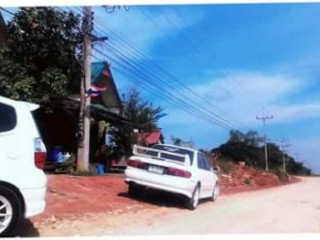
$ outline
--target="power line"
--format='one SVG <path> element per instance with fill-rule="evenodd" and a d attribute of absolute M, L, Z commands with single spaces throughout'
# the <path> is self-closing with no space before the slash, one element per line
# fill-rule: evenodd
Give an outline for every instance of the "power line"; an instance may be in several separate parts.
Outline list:
<path fill-rule="evenodd" d="M 163 13 L 159 8 L 158 10 L 161 14 L 167 21 L 172 26 L 178 31 L 181 36 L 185 36 L 181 30 L 167 17 L 165 13 Z M 154 19 L 142 9 L 140 9 L 140 10 L 146 18 L 150 21 L 159 29 L 160 29 L 160 25 L 158 25 L 158 23 L 153 20 Z M 197 45 L 193 44 L 192 38 L 191 40 L 189 37 L 188 42 L 191 43 L 195 50 L 196 49 L 199 55 L 203 53 L 202 49 L 197 47 Z M 97 16 L 96 19 L 96 21 L 100 23 L 101 25 L 105 22 L 103 20 L 99 19 L 99 16 Z M 232 95 L 232 94 L 230 91 L 218 84 L 219 87 L 225 91 L 226 91 Z M 250 103 L 260 107 L 257 105 L 252 101 L 249 100 L 251 99 L 247 96 L 249 95 L 243 95 L 246 96 Z M 246 124 L 240 123 L 237 119 L 236 122 L 240 125 L 242 125 L 249 129 L 251 128 L 247 126 L 244 125 Z M 106 28 L 110 30 L 119 37 L 119 35 L 115 33 L 116 32 L 109 28 L 111 27 L 105 27 L 104 25 L 104 28 Z M 218 110 L 225 113 L 223 114 L 226 114 L 223 110 L 216 106 L 213 106 L 218 109 L 220 109 Z M 198 98 L 199 98 L 199 95 L 198 94 L 193 92 L 192 94 Z M 132 44 L 128 44 L 127 40 L 126 43 L 127 44 L 131 47 L 133 47 Z M 207 104 L 207 100 L 204 100 L 202 97 L 201 101 L 205 101 Z M 240 88 L 240 93 L 243 93 L 244 91 L 243 92 Z M 181 44 L 179 44 L 178 47 L 181 48 Z M 121 41 L 125 40 L 122 37 Z M 141 55 L 141 52 L 139 52 L 139 55 Z M 182 38 L 185 40 L 185 37 Z M 124 47 L 122 46 L 121 46 L 122 48 Z M 135 50 L 137 50 L 136 47 Z M 174 42 L 176 41 L 171 41 Z M 199 64 L 198 67 L 199 69 Z"/>
<path fill-rule="evenodd" d="M 228 120 L 227 119 L 223 118 L 220 116 L 214 113 L 210 109 L 209 112 L 211 112 L 211 114 L 214 114 L 214 115 L 216 118 L 219 118 L 221 121 L 229 122 L 229 124 L 232 123 Z M 158 77 L 153 75 L 153 77 L 156 77 L 157 78 Z M 116 49 L 113 49 L 114 52 Z M 200 97 L 198 95 L 195 96 Z M 164 83 L 166 83 L 165 81 Z M 194 92 L 193 94 L 195 94 Z M 203 107 L 202 105 L 201 107 Z M 119 54 L 119 52 L 118 53 Z M 159 80 L 159 78 L 158 79 Z M 184 87 L 184 85 L 183 86 Z M 202 100 L 204 100 L 202 99 Z M 97 18 L 98 19 L 98 18 Z M 98 25 L 97 26 L 98 26 Z M 109 46 L 110 47 L 110 46 Z M 150 74 L 150 73 L 149 73 Z M 180 83 L 180 82 L 179 82 Z M 181 85 L 181 84 L 180 84 Z M 167 85 L 168 86 L 168 85 Z M 169 86 L 170 87 L 170 86 Z M 208 109 L 207 109 L 208 110 Z"/>
<path fill-rule="evenodd" d="M 237 84 L 239 88 L 237 88 L 241 91 L 239 92 L 244 94 L 242 95 L 245 96 L 247 98 L 248 102 L 249 103 L 257 107 L 257 111 L 258 109 L 260 110 L 262 106 L 260 106 L 253 100 L 252 99 L 250 96 L 250 95 L 245 87 L 239 83 L 237 79 L 234 79 Z M 175 13 L 175 14 L 177 17 L 181 19 L 181 18 L 178 12 L 173 8 L 170 9 Z M 190 38 L 189 37 L 189 42 L 192 42 Z M 197 34 L 192 34 L 195 36 L 197 36 Z M 192 29 L 189 29 L 189 31 L 192 31 Z M 224 87 L 223 89 L 225 89 L 227 91 Z M 242 88 L 243 90 L 240 89 Z M 199 36 L 198 37 L 199 39 Z M 201 52 L 202 54 L 202 51 Z"/>
<path fill-rule="evenodd" d="M 158 6 L 158 11 L 175 30 L 176 30 L 184 43 L 187 38 L 187 41 L 190 45 L 195 51 L 200 56 L 204 56 L 204 52 L 201 47 L 200 47 L 196 44 L 194 44 L 193 39 L 192 39 L 186 35 L 178 28 L 176 24 L 175 25 L 166 14 L 161 10 L 160 10 Z M 148 17 L 148 19 L 153 22 L 155 26 L 159 28 L 159 25 L 155 23 L 155 21 L 141 9 L 141 10 L 144 14 L 144 15 Z M 218 84 L 219 87 L 230 94 L 233 95 L 230 91 Z M 251 128 L 246 125 L 247 124 L 240 123 L 237 119 L 236 121 L 240 126 L 242 125 L 249 129 Z M 195 58 L 195 64 L 197 65 L 198 69 L 200 69 L 200 65 L 197 58 Z M 226 115 L 230 115 L 220 108 L 216 106 L 213 106 L 218 109 Z M 181 48 L 181 44 L 180 43 L 178 47 Z M 204 101 L 204 99 L 202 99 L 200 100 Z M 200 95 L 196 96 L 199 97 L 199 96 Z M 239 104 L 241 103 L 239 102 L 238 102 Z"/>
<path fill-rule="evenodd" d="M 138 54 L 141 56 L 141 55 L 140 51 Z M 196 97 L 199 97 L 199 95 L 196 95 Z M 193 92 L 193 94 L 197 94 L 195 93 Z M 125 50 L 129 51 L 126 49 L 125 49 Z M 185 87 L 184 84 L 183 87 Z M 122 45 L 121 47 L 123 48 Z M 145 57 L 144 55 L 143 57 Z M 203 100 L 202 98 L 201 100 Z M 180 85 L 181 85 L 181 84 L 180 83 Z M 189 88 L 189 90 L 190 90 L 190 89 Z M 210 111 L 210 110 L 209 109 L 209 111 Z M 212 114 L 212 111 L 211 112 Z M 220 116 L 219 115 L 219 117 L 220 117 Z"/>
<path fill-rule="evenodd" d="M 230 126 L 228 127 L 232 126 L 228 124 L 231 124 L 231 122 L 226 119 L 223 118 L 217 115 L 215 115 L 216 118 L 220 118 L 219 122 L 220 121 L 225 123 L 224 124 L 228 123 L 227 124 Z M 153 75 L 153 77 L 158 77 L 154 75 Z M 113 50 L 115 50 L 114 48 Z"/>
<path fill-rule="evenodd" d="M 152 72 L 149 71 L 149 70 L 142 67 L 144 71 L 153 77 L 153 78 L 159 80 L 157 81 L 162 81 L 163 84 L 166 85 L 167 88 L 172 89 L 171 85 L 166 81 L 162 79 L 157 75 Z M 125 58 L 125 55 L 123 53 L 109 45 L 110 44 L 105 44 L 108 45 L 109 49 L 110 50 L 119 56 L 121 56 L 123 61 L 127 61 L 123 58 Z M 229 123 L 227 124 L 232 124 L 232 123 L 216 114 L 212 113 L 213 114 L 215 118 L 217 118 L 222 121 Z M 134 65 L 138 65 L 140 64 L 136 64 Z M 175 89 L 172 90 L 175 91 Z M 201 107 L 200 105 L 199 107 Z"/>
<path fill-rule="evenodd" d="M 99 53 L 103 55 L 104 55 L 114 61 L 119 65 L 126 69 L 127 69 L 128 65 L 131 69 L 128 71 L 134 72 L 132 73 L 140 77 L 144 84 L 147 84 L 154 88 L 155 92 L 159 92 L 160 89 L 162 94 L 163 95 L 167 96 L 165 97 L 172 100 L 173 99 L 180 104 L 182 103 L 184 104 L 179 106 L 185 109 L 186 111 L 185 107 L 189 107 L 193 111 L 197 113 L 197 117 L 204 117 L 210 122 L 225 128 L 228 129 L 231 127 L 222 122 L 213 121 L 211 117 L 205 114 L 198 109 L 179 98 L 177 98 L 165 89 L 162 87 L 154 83 L 150 83 L 150 76 L 146 75 L 146 73 L 142 72 L 141 71 L 138 67 L 132 65 L 128 62 L 121 58 L 121 61 L 125 63 L 124 64 L 119 62 L 114 58 L 102 52 Z"/>
<path fill-rule="evenodd" d="M 175 99 L 169 98 L 163 95 L 159 94 L 151 88 L 143 84 L 142 83 L 140 87 L 144 89 L 149 92 L 153 92 L 153 94 L 166 101 L 172 105 L 172 106 L 177 107 L 180 109 L 183 109 L 183 111 L 195 117 L 207 122 L 212 123 L 228 130 L 230 128 L 227 126 L 221 125 L 215 122 L 210 118 L 206 117 L 208 116 L 203 116 L 197 112 L 192 109 L 184 107 L 184 105 L 177 105 L 177 103 Z M 126 79 L 131 81 L 135 83 L 136 81 L 140 81 L 138 79 L 134 77 L 134 74 L 123 71 L 120 70 L 115 67 L 113 67 L 114 70 L 126 78 Z M 132 80 L 135 79 L 134 81 Z"/>
<path fill-rule="evenodd" d="M 113 49 L 111 49 L 112 52 L 116 52 L 115 51 L 114 47 Z M 153 73 L 152 76 L 153 74 L 153 78 L 157 78 L 157 75 L 156 77 Z M 115 53 L 119 56 L 119 52 Z M 107 47 L 111 48 L 113 47 L 109 46 Z M 166 86 L 170 87 L 172 86 L 168 85 Z M 148 72 L 149 74 L 151 73 L 149 72 Z M 123 53 L 122 56 L 123 58 Z M 121 54 L 121 53 L 120 52 L 120 54 Z M 122 60 L 123 60 L 123 59 L 122 58 Z M 141 67 L 141 66 L 140 65 L 140 67 Z"/>
<path fill-rule="evenodd" d="M 179 107 L 185 109 L 186 106 L 184 105 L 189 105 L 184 102 L 181 101 L 181 99 L 176 99 L 172 94 L 168 93 L 167 92 L 165 89 L 161 89 L 161 87 L 149 82 L 149 79 L 144 73 L 137 69 L 134 68 L 129 70 L 130 71 L 134 74 L 135 77 L 138 76 L 142 79 L 136 78 L 135 82 L 136 81 L 141 82 L 142 80 L 144 84 L 146 84 L 151 85 L 148 87 L 154 88 L 153 91 L 155 93 L 159 93 L 159 89 L 160 90 L 162 91 L 162 95 L 165 95 L 164 98 L 161 96 L 164 100 L 168 99 L 171 100 L 171 104 L 174 99 L 175 102 L 173 103 L 183 103 L 183 105 L 179 105 Z M 188 106 L 192 108 L 190 109 L 197 113 L 197 117 L 201 116 L 206 118 L 209 121 L 213 123 L 215 123 L 215 125 L 221 125 L 221 124 L 214 122 L 213 121 L 211 118 L 206 115 L 205 117 L 204 114 L 198 111 L 198 110 L 191 106 Z M 110 56 L 109 56 L 105 54 L 106 56 L 119 65 L 126 69 L 129 66 L 124 65 Z M 228 129 L 230 127 L 228 126 L 222 125 L 223 128 L 224 127 Z M 143 86 L 145 85 L 140 85 Z"/>

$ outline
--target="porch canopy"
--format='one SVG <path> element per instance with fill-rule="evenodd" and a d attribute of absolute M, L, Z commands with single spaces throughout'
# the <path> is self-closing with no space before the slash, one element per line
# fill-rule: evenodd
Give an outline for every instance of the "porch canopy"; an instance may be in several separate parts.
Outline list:
<path fill-rule="evenodd" d="M 76 152 L 77 146 L 77 135 L 79 123 L 79 117 L 80 101 L 78 100 L 67 98 L 59 99 L 51 99 L 49 103 L 44 106 L 42 106 L 34 112 L 34 116 L 43 139 L 47 146 L 54 146 L 56 145 L 61 146 L 69 152 Z M 99 104 L 92 104 L 90 107 L 91 117 L 94 121 L 92 123 L 91 133 L 92 136 L 90 141 L 95 142 L 93 138 L 96 129 L 95 125 L 100 121 L 105 121 L 116 127 L 123 127 L 136 128 L 135 124 L 119 114 L 112 111 Z"/>
<path fill-rule="evenodd" d="M 102 105 L 97 103 L 94 103 L 90 105 L 90 109 L 91 117 L 95 119 L 97 121 L 104 120 L 109 122 L 114 125 L 125 125 L 134 127 L 138 127 L 136 125 L 126 118 L 119 114 L 108 109 Z M 64 99 L 52 99 L 50 102 L 50 107 L 54 111 L 55 111 L 59 110 L 65 112 L 69 117 L 73 117 L 76 121 L 79 117 L 80 102 L 78 99 L 66 98 Z"/>

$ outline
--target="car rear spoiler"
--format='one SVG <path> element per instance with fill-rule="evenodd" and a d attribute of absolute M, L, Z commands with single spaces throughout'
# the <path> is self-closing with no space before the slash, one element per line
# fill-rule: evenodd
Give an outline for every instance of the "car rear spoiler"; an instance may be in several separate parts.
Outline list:
<path fill-rule="evenodd" d="M 180 154 L 174 153 L 167 151 L 151 148 L 144 147 L 142 146 L 134 145 L 133 148 L 133 153 L 135 156 L 139 156 L 152 158 L 161 159 L 166 161 L 171 162 L 182 165 L 190 166 L 191 160 L 190 162 L 190 158 L 188 154 Z M 184 160 L 182 161 L 170 159 L 167 157 L 162 156 L 164 155 L 171 156 L 176 158 L 180 158 Z"/>
<path fill-rule="evenodd" d="M 39 108 L 40 106 L 38 104 L 22 101 L 20 101 L 21 103 L 26 104 L 30 111 L 33 111 Z"/>

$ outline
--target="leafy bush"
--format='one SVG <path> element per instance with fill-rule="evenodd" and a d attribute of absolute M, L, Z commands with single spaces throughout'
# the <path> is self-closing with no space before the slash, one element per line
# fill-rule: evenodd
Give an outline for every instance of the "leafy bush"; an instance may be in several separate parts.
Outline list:
<path fill-rule="evenodd" d="M 227 174 L 231 172 L 235 169 L 235 165 L 234 162 L 229 159 L 221 158 L 223 159 L 219 159 L 219 163 L 218 164 L 220 168 L 222 174 Z"/>

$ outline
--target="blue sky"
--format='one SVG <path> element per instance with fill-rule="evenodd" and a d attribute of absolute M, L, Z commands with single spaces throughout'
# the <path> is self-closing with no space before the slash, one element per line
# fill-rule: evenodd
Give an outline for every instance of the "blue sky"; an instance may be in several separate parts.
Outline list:
<path fill-rule="evenodd" d="M 300 160 L 314 171 L 320 173 L 320 93 L 320 53 L 319 49 L 320 35 L 320 4 L 263 4 L 207 5 L 153 6 L 131 6 L 128 11 L 116 9 L 113 13 L 107 13 L 103 8 L 95 8 L 96 34 L 100 35 L 107 34 L 109 38 L 108 43 L 125 53 L 130 62 L 148 67 L 151 63 L 121 44 L 107 28 L 111 27 L 118 32 L 151 59 L 206 100 L 196 106 L 200 108 L 209 108 L 216 113 L 233 122 L 241 122 L 235 127 L 245 132 L 251 129 L 263 134 L 262 122 L 255 119 L 256 115 L 261 115 L 264 107 L 266 113 L 274 115 L 274 119 L 267 122 L 268 137 L 274 142 L 286 139 L 292 145 L 288 150 L 291 155 L 298 155 Z M 167 140 L 173 135 L 186 140 L 192 139 L 197 148 L 213 149 L 228 139 L 228 130 L 190 115 L 179 108 L 171 105 L 143 88 L 136 78 L 130 77 L 126 78 L 117 71 L 120 67 L 113 61 L 95 51 L 94 55 L 100 59 L 110 61 L 119 90 L 125 92 L 130 86 L 135 85 L 142 91 L 144 97 L 165 108 L 167 115 L 159 123 Z M 171 82 L 176 94 L 186 94 L 183 89 L 177 87 Z M 109 51 L 98 44 L 94 49 Z"/>

